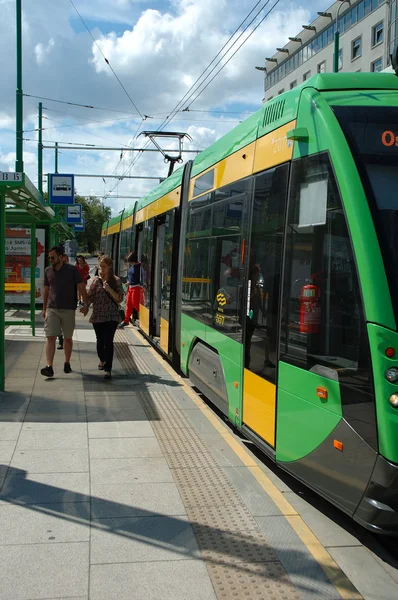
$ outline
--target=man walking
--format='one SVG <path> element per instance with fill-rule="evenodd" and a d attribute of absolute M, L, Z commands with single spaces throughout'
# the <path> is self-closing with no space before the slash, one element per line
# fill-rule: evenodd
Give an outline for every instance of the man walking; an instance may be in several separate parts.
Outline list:
<path fill-rule="evenodd" d="M 87 297 L 85 285 L 79 272 L 73 265 L 66 264 L 63 259 L 63 248 L 56 246 L 51 248 L 48 255 L 51 265 L 45 269 L 44 287 L 43 316 L 45 320 L 44 329 L 46 337 L 46 366 L 41 370 L 41 374 L 46 377 L 54 376 L 53 363 L 55 351 L 56 338 L 61 328 L 64 338 L 64 351 L 65 355 L 64 372 L 69 374 L 72 370 L 70 364 L 72 349 L 72 338 L 75 326 L 75 315 L 77 302 L 76 293 L 76 285 L 83 298 L 84 302 L 82 311 L 85 316 L 88 311 Z"/>

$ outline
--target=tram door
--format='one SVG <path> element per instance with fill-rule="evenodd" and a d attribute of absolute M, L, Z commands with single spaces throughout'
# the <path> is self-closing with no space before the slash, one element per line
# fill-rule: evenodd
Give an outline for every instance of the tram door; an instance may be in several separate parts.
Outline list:
<path fill-rule="evenodd" d="M 171 311 L 171 292 L 173 236 L 174 222 L 174 210 L 158 217 L 156 221 L 155 246 L 154 281 L 153 306 L 152 319 L 152 334 L 159 339 L 160 348 L 168 355 L 170 350 L 169 337 Z"/>
<path fill-rule="evenodd" d="M 272 447 L 275 447 L 276 405 L 276 390 L 278 355 L 277 349 L 283 242 L 283 232 L 289 170 L 289 165 L 283 165 L 258 175 L 255 180 L 249 261 L 247 306 L 245 322 L 244 361 L 243 423 Z"/>
<path fill-rule="evenodd" d="M 165 235 L 165 216 L 163 215 L 156 219 L 155 242 L 154 280 L 153 299 L 152 324 L 152 335 L 160 339 L 161 325 L 162 289 L 164 284 L 164 257 Z"/>

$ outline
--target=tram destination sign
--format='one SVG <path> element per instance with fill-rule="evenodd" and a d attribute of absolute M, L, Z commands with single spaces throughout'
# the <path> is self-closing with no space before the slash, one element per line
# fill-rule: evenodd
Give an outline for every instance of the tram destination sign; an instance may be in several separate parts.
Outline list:
<path fill-rule="evenodd" d="M 48 194 L 50 205 L 66 206 L 74 204 L 74 175 L 68 174 L 60 174 L 49 174 L 48 181 Z"/>

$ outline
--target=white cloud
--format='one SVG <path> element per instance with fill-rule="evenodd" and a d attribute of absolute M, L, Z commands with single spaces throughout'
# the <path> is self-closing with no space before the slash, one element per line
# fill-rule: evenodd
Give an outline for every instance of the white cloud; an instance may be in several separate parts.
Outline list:
<path fill-rule="evenodd" d="M 125 0 L 76 0 L 77 9 L 88 22 L 93 35 L 141 112 L 154 117 L 143 124 L 142 129 L 156 129 L 220 49 L 253 6 L 253 0 Z M 36 0 L 23 3 L 24 80 L 23 89 L 25 93 L 134 113 L 134 109 L 68 2 L 55 2 L 51 0 Z M 260 106 L 263 93 L 263 75 L 253 68 L 264 63 L 264 58 L 299 31 L 303 22 L 310 20 L 311 13 L 309 0 L 294 2 L 282 0 L 275 11 L 248 40 L 192 107 L 203 112 L 180 113 L 170 124 L 169 129 L 187 131 L 194 139 L 186 148 L 204 148 L 233 127 L 234 123 L 245 118 L 244 111 L 251 111 Z M 44 140 L 113 146 L 131 144 L 140 119 L 124 116 L 114 112 L 84 109 L 43 100 L 44 115 L 54 121 L 45 121 Z M 15 0 L 0 0 L 3 21 L 9 24 L 0 38 L 0 52 L 7 57 L 2 66 L 2 104 L 0 116 L 1 144 L 1 160 L 13 170 L 15 134 L 10 133 L 15 124 Z M 126 154 L 119 165 L 120 151 L 75 152 L 61 149 L 59 157 L 60 167 L 64 172 L 121 173 L 127 169 L 133 157 Z M 166 175 L 167 169 L 162 157 L 149 153 L 142 156 L 131 171 L 133 175 Z M 119 195 L 139 195 L 152 188 L 155 182 L 148 180 L 125 180 L 118 185 Z M 101 179 L 80 179 L 76 181 L 82 194 L 112 189 L 117 181 L 108 179 L 105 186 Z M 25 98 L 25 131 L 37 128 L 37 98 Z M 25 142 L 25 164 L 29 177 L 35 181 L 37 142 Z M 49 173 L 54 170 L 54 154 L 47 148 L 44 153 L 44 170 Z M 330 3 L 318 0 L 317 10 L 325 9 Z M 124 200 L 113 201 L 116 211 L 123 207 Z M 38 133 L 26 131 L 25 138 L 35 139 Z M 146 143 L 142 137 L 133 142 L 137 148 Z M 226 112 L 222 115 L 209 111 L 215 108 Z M 227 114 L 230 109 L 242 114 Z"/>
<path fill-rule="evenodd" d="M 54 38 L 50 38 L 50 39 L 47 45 L 43 45 L 42 43 L 38 43 L 35 47 L 34 49 L 37 63 L 40 65 L 44 62 L 46 58 L 50 53 L 55 44 Z"/>

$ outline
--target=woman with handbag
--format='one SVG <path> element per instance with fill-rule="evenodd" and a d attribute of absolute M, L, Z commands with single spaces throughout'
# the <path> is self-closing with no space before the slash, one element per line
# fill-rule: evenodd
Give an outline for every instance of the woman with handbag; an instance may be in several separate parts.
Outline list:
<path fill-rule="evenodd" d="M 108 255 L 102 258 L 99 267 L 99 276 L 94 278 L 91 284 L 88 294 L 88 303 L 93 305 L 93 311 L 90 320 L 94 328 L 97 340 L 97 352 L 100 362 L 97 369 L 105 371 L 104 380 L 110 380 L 112 368 L 114 348 L 114 337 L 119 321 L 120 323 L 119 305 L 123 298 L 123 290 L 121 282 L 119 278 L 115 276 L 113 269 L 113 261 Z"/>

